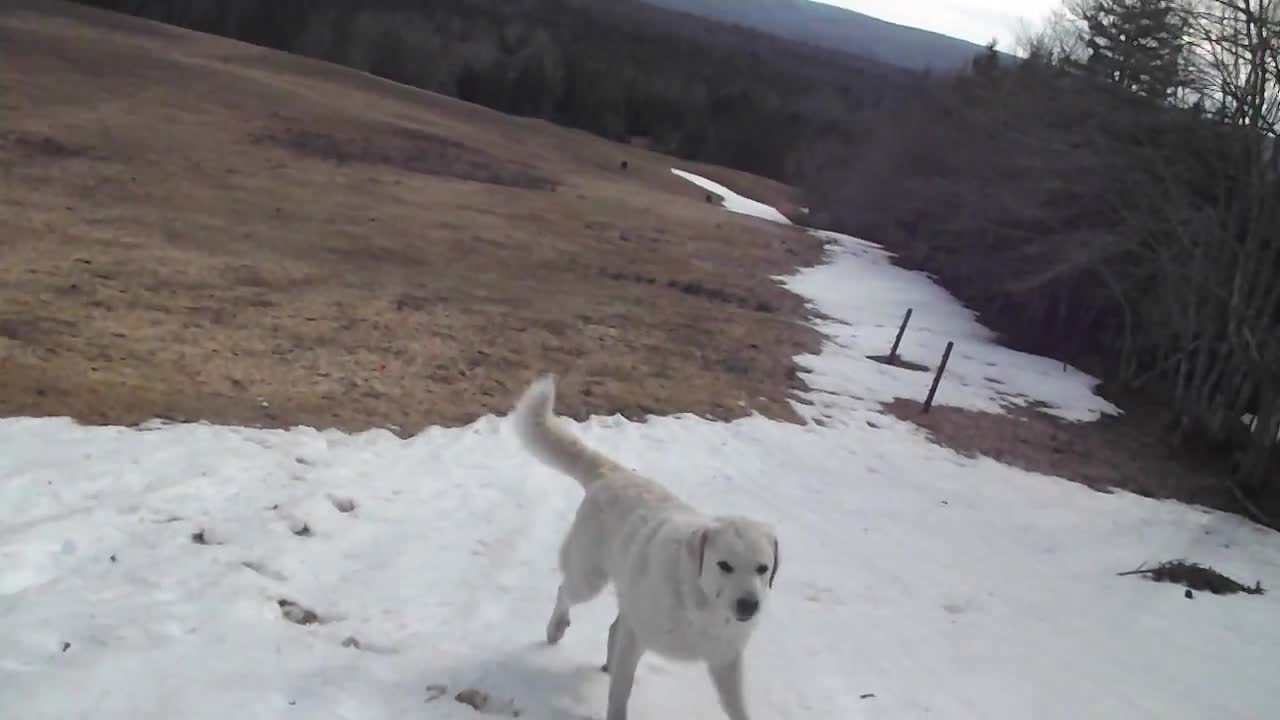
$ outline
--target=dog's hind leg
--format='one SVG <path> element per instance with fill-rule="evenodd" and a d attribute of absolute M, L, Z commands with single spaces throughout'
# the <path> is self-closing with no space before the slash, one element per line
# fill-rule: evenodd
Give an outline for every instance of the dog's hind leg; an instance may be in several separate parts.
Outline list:
<path fill-rule="evenodd" d="M 562 547 L 561 558 L 562 580 L 558 589 L 555 607 L 547 624 L 546 635 L 548 644 L 557 644 L 570 625 L 570 610 L 573 606 L 588 602 L 602 592 L 608 582 L 608 576 L 596 557 L 597 548 L 586 543 L 590 540 L 582 529 L 585 525 L 580 514 Z"/>
<path fill-rule="evenodd" d="M 597 596 L 604 588 L 607 583 L 607 576 L 602 572 L 589 572 L 577 576 L 566 575 L 559 586 L 555 607 L 547 626 L 547 640 L 549 644 L 559 643 L 570 624 L 570 610 L 573 606 L 587 602 Z"/>

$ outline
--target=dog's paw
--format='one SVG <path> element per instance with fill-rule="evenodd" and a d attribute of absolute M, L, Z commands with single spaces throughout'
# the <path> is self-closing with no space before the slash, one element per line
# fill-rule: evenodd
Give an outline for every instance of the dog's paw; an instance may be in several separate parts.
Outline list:
<path fill-rule="evenodd" d="M 570 618 L 566 615 L 554 615 L 548 623 L 546 630 L 546 637 L 548 644 L 554 645 L 558 643 L 563 637 L 570 624 Z"/>

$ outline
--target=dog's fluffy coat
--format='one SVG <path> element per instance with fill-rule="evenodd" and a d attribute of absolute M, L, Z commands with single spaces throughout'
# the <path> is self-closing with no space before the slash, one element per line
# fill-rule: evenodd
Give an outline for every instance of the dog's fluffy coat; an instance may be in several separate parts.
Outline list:
<path fill-rule="evenodd" d="M 547 642 L 557 643 L 570 625 L 570 608 L 594 598 L 612 581 L 620 610 L 608 632 L 605 669 L 611 674 L 606 720 L 624 720 L 638 661 L 647 650 L 675 659 L 705 661 L 729 720 L 748 720 L 743 691 L 743 651 L 755 627 L 778 569 L 778 542 L 771 527 L 738 515 L 710 517 L 697 511 L 655 481 L 627 469 L 572 436 L 554 417 L 555 379 L 546 375 L 530 384 L 511 413 L 516 431 L 527 449 L 545 463 L 575 478 L 586 492 L 560 550 L 562 580 L 546 631 Z"/>

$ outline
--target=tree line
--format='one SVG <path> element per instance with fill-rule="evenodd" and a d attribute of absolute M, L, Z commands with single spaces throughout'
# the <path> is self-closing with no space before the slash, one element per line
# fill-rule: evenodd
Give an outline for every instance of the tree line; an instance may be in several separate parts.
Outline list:
<path fill-rule="evenodd" d="M 918 74 L 632 1 L 588 2 L 577 0 L 438 0 L 428 3 L 403 0 L 81 0 L 87 4 L 325 60 L 518 115 L 537 117 L 620 141 L 641 138 L 653 148 L 687 159 L 723 165 L 778 179 L 794 179 L 797 149 L 814 138 L 843 135 L 848 115 L 876 107 L 920 80 Z"/>
<path fill-rule="evenodd" d="M 1280 0 L 1074 0 L 1022 38 L 1024 61 L 1009 64 L 990 52 L 959 77 L 935 81 L 864 119 L 869 140 L 826 155 L 806 183 L 831 225 L 887 244 L 905 263 L 929 271 L 1014 345 L 1076 363 L 1119 388 L 1141 392 L 1168 408 L 1168 436 L 1176 446 L 1221 459 L 1235 473 L 1229 487 L 1258 518 L 1280 523 L 1280 308 L 1280 166 L 1273 146 L 1280 105 Z"/>

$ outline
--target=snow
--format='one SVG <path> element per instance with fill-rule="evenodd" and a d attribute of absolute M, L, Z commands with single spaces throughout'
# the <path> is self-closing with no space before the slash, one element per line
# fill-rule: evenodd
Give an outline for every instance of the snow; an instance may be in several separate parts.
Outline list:
<path fill-rule="evenodd" d="M 893 267 L 890 253 L 877 245 L 838 233 L 810 230 L 828 244 L 828 262 L 779 280 L 833 320 L 815 322 L 828 343 L 820 354 L 799 359 L 812 370 L 804 379 L 824 398 L 829 410 L 872 409 L 899 396 L 924 400 L 933 374 L 906 371 L 868 359 L 870 355 L 888 355 L 907 308 L 914 311 L 899 349 L 899 356 L 935 368 L 949 340 L 956 343 L 934 402 L 938 404 L 998 413 L 1005 406 L 1024 406 L 1034 402 L 1044 405 L 1043 411 L 1072 421 L 1089 421 L 1120 410 L 1093 392 L 1098 382 L 1084 373 L 1048 358 L 1017 352 L 996 344 L 995 334 L 977 322 L 975 314 L 938 286 L 925 273 Z"/>
<path fill-rule="evenodd" d="M 23 719 L 421 718 L 446 720 L 478 717 L 453 696 L 472 687 L 491 695 L 487 713 L 539 720 L 602 718 L 608 678 L 598 671 L 614 603 L 606 596 L 578 609 L 563 644 L 547 648 L 540 638 L 555 595 L 557 546 L 581 492 L 574 482 L 530 460 L 501 419 L 487 416 L 461 429 L 432 428 L 405 440 L 380 429 L 356 434 L 300 428 L 285 431 L 155 422 L 139 428 L 83 427 L 63 418 L 0 419 L 0 708 L 20 708 Z M 886 351 L 905 306 L 916 309 L 903 354 L 930 364 L 947 338 L 958 343 L 937 402 L 991 410 L 1003 399 L 1050 402 L 1065 416 L 1084 420 L 1114 410 L 1091 393 L 1092 379 L 1052 362 L 1001 349 L 968 312 L 920 275 L 894 269 L 879 247 L 828 234 L 830 261 L 782 280 L 833 320 L 819 325 L 830 339 L 818 354 L 803 358 L 812 392 L 800 408 L 823 423 L 785 424 L 756 415 L 726 424 L 685 415 L 635 422 L 599 416 L 577 426 L 586 441 L 655 477 L 705 509 L 758 515 L 779 527 L 782 559 L 774 594 L 748 656 L 748 700 L 756 720 L 813 718 L 1088 719 L 1271 718 L 1280 702 L 1272 671 L 1280 657 L 1280 601 L 1273 595 L 1183 598 L 1182 588 L 1115 574 L 1149 561 L 1188 557 L 1247 582 L 1280 585 L 1280 536 L 1230 515 L 1123 494 L 1108 495 L 934 446 L 914 426 L 877 411 L 877 400 L 926 391 L 927 376 L 867 361 L 865 354 Z M 633 720 L 723 717 L 701 669 L 645 656 L 631 701 Z M 314 612 L 319 622 L 304 626 L 283 619 L 281 598 Z M 724 193 L 726 207 L 748 208 L 743 199 Z"/>
<path fill-rule="evenodd" d="M 779 223 L 790 225 L 791 223 L 784 215 L 772 206 L 741 196 L 722 185 L 703 177 L 688 172 L 673 168 L 672 172 L 678 176 L 698 186 L 711 193 L 721 197 L 721 205 L 729 211 Z"/>

